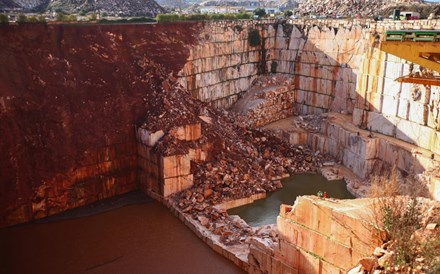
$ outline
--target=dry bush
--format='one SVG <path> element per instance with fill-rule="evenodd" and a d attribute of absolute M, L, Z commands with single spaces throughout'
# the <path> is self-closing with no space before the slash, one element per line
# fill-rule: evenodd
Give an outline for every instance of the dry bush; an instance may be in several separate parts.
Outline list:
<path fill-rule="evenodd" d="M 434 239 L 426 239 L 420 242 L 420 238 L 414 237 L 414 233 L 421 227 L 422 213 L 420 200 L 416 197 L 421 195 L 423 188 L 415 182 L 405 181 L 399 177 L 395 167 L 391 171 L 383 176 L 376 176 L 371 179 L 371 185 L 368 196 L 374 199 L 371 210 L 372 214 L 372 220 L 376 226 L 385 232 L 384 242 L 391 241 L 390 247 L 395 253 L 393 264 L 397 266 L 413 266 L 417 264 L 415 259 L 424 255 L 423 246 L 438 246 L 436 243 L 428 242 Z"/>

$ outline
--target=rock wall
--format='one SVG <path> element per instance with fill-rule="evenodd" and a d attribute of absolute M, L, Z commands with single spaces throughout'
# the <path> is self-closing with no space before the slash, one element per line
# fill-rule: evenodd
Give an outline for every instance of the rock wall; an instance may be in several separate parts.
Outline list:
<path fill-rule="evenodd" d="M 209 49 L 209 59 L 198 53 L 193 53 L 182 74 L 187 75 L 182 81 L 197 97 L 218 107 L 228 107 L 240 98 L 244 101 L 248 101 L 248 94 L 243 94 L 243 89 L 249 88 L 264 73 L 275 73 L 284 75 L 294 82 L 293 91 L 294 97 L 285 97 L 277 105 L 294 105 L 294 113 L 304 115 L 330 112 L 353 115 L 344 123 L 356 125 L 345 129 L 341 124 L 324 124 L 319 133 L 301 139 L 313 148 L 331 154 L 362 178 L 367 178 L 371 172 L 393 164 L 406 173 L 420 173 L 433 168 L 438 162 L 440 146 L 440 92 L 438 87 L 406 84 L 400 84 L 394 80 L 399 77 L 420 70 L 418 66 L 383 52 L 379 48 L 384 31 L 390 29 L 432 29 L 440 26 L 439 20 L 393 21 L 376 22 L 367 20 L 292 20 L 286 23 L 276 22 L 260 22 L 251 27 L 247 25 L 239 29 L 235 23 L 214 23 L 216 36 L 205 39 L 196 48 L 200 50 Z M 262 103 L 251 112 L 249 118 L 256 117 L 261 120 L 252 124 L 262 125 L 272 121 L 273 108 Z M 256 47 L 249 47 L 247 37 L 250 29 L 257 29 L 261 36 L 261 43 Z M 358 138 L 357 133 L 363 129 L 393 137 L 397 140 L 383 138 L 378 135 L 374 138 Z M 227 73 L 217 68 L 230 63 L 231 51 L 238 51 L 236 61 L 241 60 L 242 64 L 234 63 Z M 358 151 L 352 144 L 355 139 L 359 139 L 367 150 Z M 434 174 L 431 189 L 438 189 L 438 174 Z M 228 85 L 230 78 L 233 82 L 242 81 L 242 88 Z M 248 70 L 235 70 L 237 65 L 252 67 L 252 73 Z M 240 39 L 240 47 L 234 47 L 233 37 Z M 208 88 L 211 79 L 215 79 L 214 87 Z M 432 190 L 434 197 L 438 197 L 437 190 Z M 280 113 L 278 119 L 285 117 Z M 222 32 L 227 35 L 217 35 Z M 260 58 L 254 60 L 251 56 Z M 333 132 L 332 127 L 338 128 Z"/>
<path fill-rule="evenodd" d="M 362 179 L 366 179 L 375 172 L 394 165 L 400 170 L 408 174 L 417 174 L 432 169 L 436 166 L 437 161 L 431 158 L 431 152 L 395 139 L 380 135 L 373 135 L 368 131 L 357 128 L 350 123 L 351 116 L 335 114 L 330 114 L 322 124 L 319 132 L 308 134 L 307 143 L 312 149 L 321 151 L 329 154 L 342 162 L 342 164 L 351 170 Z"/>
<path fill-rule="evenodd" d="M 202 23 L 178 23 L 180 24 L 146 25 L 40 25 L 6 26 L 0 28 L 0 115 L 0 227 L 43 217 L 138 188 L 137 161 L 137 151 L 135 127 L 140 121 L 150 123 L 145 117 L 153 103 L 153 92 L 160 90 L 165 75 L 176 75 L 183 67 L 189 55 L 189 48 L 202 27 Z"/>
<path fill-rule="evenodd" d="M 440 88 L 436 86 L 427 86 L 395 82 L 396 78 L 420 71 L 419 66 L 383 52 L 374 47 L 368 50 L 363 62 L 363 68 L 359 77 L 356 93 L 356 106 L 353 116 L 353 122 L 358 126 L 396 138 L 431 151 L 436 154 L 440 154 Z"/>
<path fill-rule="evenodd" d="M 418 163 L 414 164 L 391 148 L 383 161 L 402 163 L 406 171 L 408 166 L 425 167 L 427 154 L 437 160 L 440 152 L 439 119 L 439 88 L 411 87 L 407 84 L 397 84 L 392 80 L 410 70 L 410 64 L 379 51 L 377 47 L 381 32 L 388 28 L 434 28 L 440 26 L 439 21 L 384 22 L 329 20 L 300 20 L 281 23 L 274 20 L 260 21 L 241 21 L 117 26 L 41 25 L 9 26 L 0 28 L 0 42 L 4 46 L 0 54 L 0 128 L 2 137 L 0 163 L 0 226 L 42 217 L 138 188 L 138 166 L 147 174 L 154 174 L 139 158 L 143 158 L 135 138 L 140 134 L 134 130 L 140 122 L 155 123 L 143 120 L 153 103 L 151 92 L 161 92 L 165 78 L 179 76 L 179 80 L 195 97 L 219 107 L 230 107 L 252 84 L 259 75 L 273 72 L 293 77 L 293 100 L 290 86 L 282 104 L 290 107 L 293 103 L 296 114 L 307 114 L 330 112 L 353 113 L 353 122 L 357 126 L 390 136 L 425 149 L 423 157 L 415 155 Z M 258 45 L 250 46 L 248 39 L 251 30 L 256 30 L 260 37 Z M 355 163 L 361 176 L 368 173 L 371 166 L 367 157 L 368 164 Z M 179 185 L 191 185 L 181 182 L 181 177 L 191 175 L 186 172 L 162 180 L 179 177 Z M 342 157 L 347 163 L 360 154 L 349 153 Z M 154 189 L 164 195 L 169 192 L 158 185 Z M 200 151 L 187 152 L 201 158 Z M 332 139 L 327 130 L 321 134 Z M 413 155 L 410 149 L 401 153 Z M 321 142 L 309 139 L 308 144 Z M 171 183 L 169 193 L 175 191 Z M 419 94 L 415 101 L 414 90 Z"/>
<path fill-rule="evenodd" d="M 372 201 L 368 199 L 344 200 L 333 201 L 312 196 L 303 196 L 297 198 L 293 206 L 281 205 L 280 214 L 277 219 L 277 226 L 279 234 L 279 243 L 271 249 L 261 243 L 252 243 L 249 257 L 250 273 L 346 273 L 361 257 L 369 255 L 381 242 L 381 234 L 368 221 L 368 213 L 365 209 Z"/>
<path fill-rule="evenodd" d="M 228 22 L 211 22 L 206 26 L 198 40 L 199 44 L 192 49 L 189 59 L 180 75 L 181 84 L 192 93 L 195 98 L 205 102 L 211 102 L 214 107 L 228 107 L 237 101 L 239 95 L 249 89 L 252 82 L 258 74 L 262 73 L 263 68 L 261 64 L 262 56 L 262 40 L 255 46 L 250 46 L 248 39 L 249 32 L 253 30 L 257 30 L 261 33 L 262 29 L 266 27 L 267 22 L 263 21 L 232 21 Z"/>
<path fill-rule="evenodd" d="M 208 102 L 217 107 L 229 107 L 238 100 L 251 85 L 256 76 L 267 73 L 281 73 L 291 75 L 295 78 L 297 94 L 295 98 L 297 112 L 305 114 L 326 112 L 330 110 L 352 112 L 356 79 L 356 74 L 364 49 L 365 39 L 361 39 L 363 32 L 360 26 L 339 29 L 333 28 L 303 25 L 282 24 L 276 21 L 250 21 L 245 23 L 231 22 L 213 22 L 208 24 L 199 40 L 199 44 L 191 52 L 190 58 L 181 73 L 181 83 L 198 99 Z M 261 38 L 258 45 L 253 47 L 249 45 L 248 37 L 251 30 L 258 30 Z"/>

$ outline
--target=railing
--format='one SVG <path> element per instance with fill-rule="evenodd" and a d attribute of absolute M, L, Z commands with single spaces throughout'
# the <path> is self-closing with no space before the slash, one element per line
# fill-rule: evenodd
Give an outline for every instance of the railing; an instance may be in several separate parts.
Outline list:
<path fill-rule="evenodd" d="M 433 42 L 440 41 L 440 30 L 394 30 L 390 31 L 386 31 L 385 41 L 403 41 L 424 42 Z"/>

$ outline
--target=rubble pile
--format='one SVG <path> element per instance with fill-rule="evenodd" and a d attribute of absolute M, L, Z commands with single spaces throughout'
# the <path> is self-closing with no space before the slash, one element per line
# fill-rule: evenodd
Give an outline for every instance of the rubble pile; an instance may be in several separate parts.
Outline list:
<path fill-rule="evenodd" d="M 385 9 L 386 7 L 401 4 L 419 4 L 424 2 L 420 0 L 398 0 L 386 2 L 379 0 L 341 0 L 343 1 L 335 0 L 316 0 L 312 1 L 301 1 L 298 8 L 294 11 L 301 16 L 310 15 L 317 15 L 333 17 L 336 16 L 348 16 L 353 17 L 357 15 L 370 17 L 381 14 L 381 10 Z"/>
<path fill-rule="evenodd" d="M 323 122 L 326 118 L 326 115 L 322 114 L 320 115 L 314 115 L 298 116 L 294 117 L 297 118 L 293 120 L 293 125 L 298 128 L 301 128 L 309 132 L 319 132 L 321 126 Z"/>
<path fill-rule="evenodd" d="M 183 212 L 190 214 L 209 230 L 221 237 L 221 241 L 226 244 L 234 244 L 245 240 L 247 236 L 251 235 L 252 231 L 230 220 L 225 210 L 217 210 L 214 206 L 225 201 L 248 197 L 254 194 L 273 191 L 282 187 L 281 183 L 278 179 L 290 173 L 311 172 L 321 165 L 322 155 L 315 155 L 307 149 L 292 146 L 263 130 L 257 130 L 226 123 L 220 119 L 206 130 L 212 134 L 210 140 L 216 139 L 215 151 L 211 160 L 205 163 L 194 164 L 194 187 L 175 195 L 176 203 Z M 225 116 L 226 119 L 232 116 Z"/>
<path fill-rule="evenodd" d="M 194 186 L 170 197 L 177 206 L 185 213 L 190 215 L 215 234 L 219 235 L 222 242 L 226 244 L 234 244 L 245 240 L 247 235 L 252 235 L 252 230 L 239 222 L 230 219 L 225 211 L 217 209 L 214 206 L 223 202 L 251 196 L 255 194 L 273 191 L 282 187 L 280 178 L 296 173 L 316 171 L 323 161 L 322 155 L 315 155 L 311 150 L 301 147 L 296 147 L 276 137 L 269 131 L 251 128 L 245 123 L 241 123 L 242 119 L 239 114 L 214 109 L 205 103 L 192 98 L 190 94 L 175 83 L 172 77 L 163 75 L 166 80 L 162 82 L 162 87 L 146 100 L 148 110 L 145 116 L 145 122 L 138 126 L 154 132 L 161 129 L 165 134 L 163 138 L 157 142 L 153 148 L 154 152 L 163 155 L 169 155 L 185 153 L 191 148 L 199 147 L 209 143 L 211 148 L 207 161 L 202 162 L 192 161 L 191 168 L 194 178 Z M 195 141 L 187 141 L 176 138 L 169 132 L 173 127 L 197 123 L 202 124 L 202 137 Z"/>
<path fill-rule="evenodd" d="M 250 89 L 232 108 L 233 111 L 242 114 L 243 118 L 241 122 L 246 124 L 251 127 L 256 127 L 263 126 L 275 121 L 292 116 L 293 115 L 294 89 L 293 79 L 283 75 L 268 75 L 266 76 L 260 76 L 254 80 Z"/>

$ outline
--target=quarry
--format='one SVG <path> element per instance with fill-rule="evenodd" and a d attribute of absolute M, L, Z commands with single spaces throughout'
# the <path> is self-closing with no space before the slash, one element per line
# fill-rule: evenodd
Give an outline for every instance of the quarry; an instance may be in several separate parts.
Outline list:
<path fill-rule="evenodd" d="M 387 31 L 440 30 L 440 20 L 392 21 L 375 21 L 368 19 L 309 19 L 285 20 L 267 19 L 126 25 L 72 24 L 35 24 L 0 26 L 0 172 L 0 227 L 6 229 L 130 192 L 139 191 L 160 202 L 208 246 L 247 273 L 435 273 L 440 270 L 438 252 L 431 257 L 420 251 L 415 257 L 418 265 L 394 266 L 391 262 L 398 253 L 382 228 L 373 222 L 371 209 L 382 199 L 370 196 L 374 177 L 395 172 L 399 188 L 409 188 L 408 180 L 417 184 L 417 191 L 399 193 L 418 197 L 396 196 L 393 201 L 399 205 L 416 200 L 420 210 L 418 227 L 410 239 L 434 239 L 433 249 L 439 248 L 440 222 L 440 95 L 438 71 L 384 51 Z M 337 199 L 331 196 L 309 195 L 298 196 L 293 204 L 281 205 L 274 224 L 251 227 L 238 216 L 228 214 L 227 210 L 256 201 L 283 187 L 282 180 L 286 177 L 317 172 L 330 181 L 345 180 L 347 189 L 356 199 Z M 424 59 L 438 65 L 438 51 Z M 433 47 L 440 46 L 438 40 L 432 40 Z"/>

